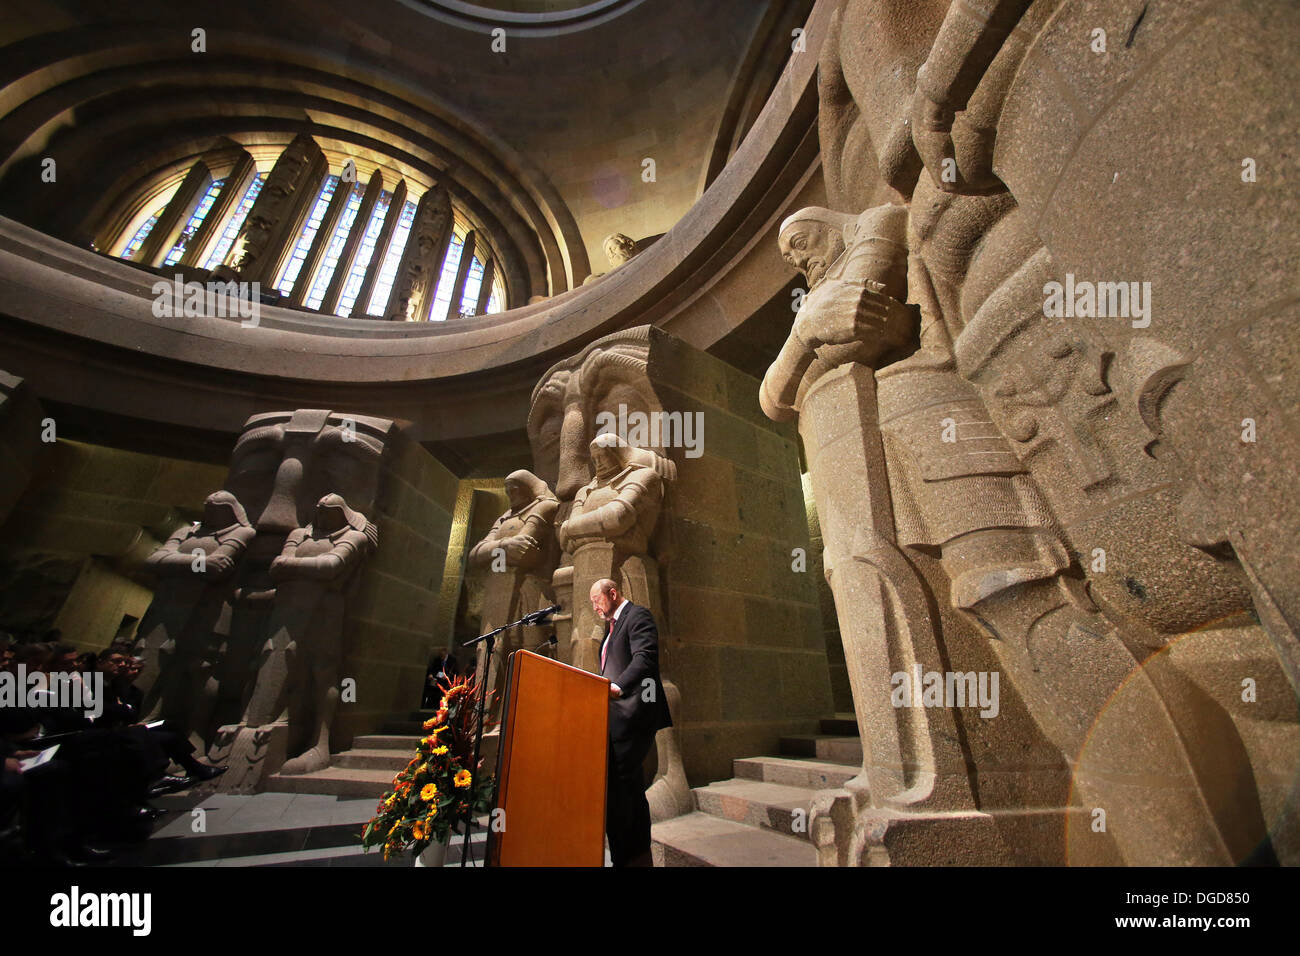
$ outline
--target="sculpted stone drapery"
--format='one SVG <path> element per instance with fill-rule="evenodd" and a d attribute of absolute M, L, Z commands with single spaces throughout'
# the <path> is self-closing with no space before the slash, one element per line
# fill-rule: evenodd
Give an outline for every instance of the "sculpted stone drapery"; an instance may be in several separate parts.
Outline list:
<path fill-rule="evenodd" d="M 1052 859 L 1065 845 L 1078 861 L 1239 863 L 1267 832 L 1253 793 L 1226 802 L 1216 782 L 1204 782 L 1207 762 L 1240 763 L 1241 744 L 1217 744 L 1214 758 L 1194 752 L 1189 730 L 1204 718 L 1188 680 L 1163 658 L 1144 659 L 1176 634 L 1246 610 L 1250 598 L 1242 568 L 1211 551 L 1227 537 L 1204 531 L 1189 540 L 1179 474 L 1166 456 L 1153 456 L 1143 396 L 1169 388 L 1176 354 L 1148 332 L 1113 345 L 1093 327 L 1044 315 L 1044 284 L 1060 277 L 1051 253 L 994 168 L 999 116 L 1021 59 L 1056 5 L 1019 0 L 989 4 L 973 17 L 967 3 L 849 1 L 838 12 L 822 53 L 820 130 L 830 209 L 802 209 L 781 226 L 781 252 L 810 282 L 786 345 L 764 378 L 759 402 L 775 420 L 798 415 L 826 543 L 825 566 L 835 598 L 863 741 L 864 771 L 839 795 L 825 794 L 814 807 L 812 832 L 824 862 L 938 862 L 958 830 L 975 860 Z M 979 669 L 995 662 L 1007 674 L 1016 699 L 992 729 L 949 710 L 900 711 L 890 702 L 892 673 Z M 1017 741 L 1040 755 L 1038 735 L 1049 741 L 1071 773 L 1068 794 L 1053 782 L 1050 761 L 1016 776 L 1017 793 L 976 795 L 968 764 L 994 766 Z M 1017 818 L 1034 805 L 1058 807 L 1057 836 L 1024 840 Z M 1107 807 L 1111 829 L 1082 848 L 1079 808 Z M 1134 773 L 1164 783 L 1131 787 Z"/>
<path fill-rule="evenodd" d="M 553 525 L 559 502 L 544 481 L 527 470 L 517 470 L 506 477 L 504 486 L 511 507 L 497 519 L 488 534 L 471 549 L 467 557 L 468 568 L 485 573 L 481 625 L 485 632 L 519 619 L 523 615 L 552 603 L 551 577 L 558 561 Z M 544 627 L 527 627 L 499 634 L 490 666 L 485 666 L 485 645 L 480 645 L 478 673 L 487 675 L 489 691 L 497 691 L 492 703 L 494 711 L 500 707 L 501 676 L 506 658 L 511 651 L 521 646 L 534 647 L 543 640 Z"/>

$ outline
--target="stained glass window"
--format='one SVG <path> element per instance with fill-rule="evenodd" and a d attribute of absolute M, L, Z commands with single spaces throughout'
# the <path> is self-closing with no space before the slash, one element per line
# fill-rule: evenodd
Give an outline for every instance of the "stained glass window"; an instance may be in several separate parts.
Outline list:
<path fill-rule="evenodd" d="M 253 180 L 236 210 L 228 221 L 217 244 L 203 265 L 204 269 L 210 270 L 214 269 L 223 262 L 240 230 L 247 215 L 265 182 L 265 174 L 259 174 Z"/>
<path fill-rule="evenodd" d="M 351 270 L 342 290 L 336 314 L 343 317 L 350 316 L 357 296 L 363 283 L 392 199 L 392 193 L 383 190 L 376 202 Z"/>
<path fill-rule="evenodd" d="M 321 189 L 316 202 L 304 226 L 297 244 L 275 288 L 286 295 L 292 292 L 296 280 L 329 205 L 339 181 L 339 176 L 332 175 L 327 177 Z"/>
<path fill-rule="evenodd" d="M 184 254 L 187 244 L 194 237 L 211 208 L 224 183 L 224 180 L 214 180 L 210 185 L 195 208 L 175 244 L 164 259 L 163 264 L 167 266 L 175 264 Z"/>
<path fill-rule="evenodd" d="M 392 288 L 401 256 L 407 242 L 416 211 L 416 202 L 407 201 L 394 231 L 389 250 L 376 282 L 367 310 L 367 314 L 378 315 L 382 313 Z"/>

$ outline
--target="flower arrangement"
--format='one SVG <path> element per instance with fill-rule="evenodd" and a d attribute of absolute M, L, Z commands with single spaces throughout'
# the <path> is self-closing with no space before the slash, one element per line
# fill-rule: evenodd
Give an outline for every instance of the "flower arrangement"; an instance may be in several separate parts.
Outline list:
<path fill-rule="evenodd" d="M 449 841 L 451 833 L 460 833 L 459 824 L 468 808 L 475 815 L 490 812 L 494 789 L 493 774 L 483 772 L 482 766 L 471 768 L 477 719 L 477 683 L 473 677 L 462 677 L 438 685 L 445 691 L 436 714 L 422 725 L 425 733 L 417 745 L 416 754 L 394 779 L 391 791 L 385 793 L 360 838 L 365 849 L 383 845 L 384 860 L 409 848 L 416 856 L 434 841 Z M 485 715 L 490 708 L 490 700 L 485 706 Z"/>

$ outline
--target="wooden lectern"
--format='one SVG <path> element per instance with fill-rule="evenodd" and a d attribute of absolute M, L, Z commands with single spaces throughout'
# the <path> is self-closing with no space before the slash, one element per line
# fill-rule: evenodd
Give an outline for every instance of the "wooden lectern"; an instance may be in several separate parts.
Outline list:
<path fill-rule="evenodd" d="M 522 649 L 511 654 L 500 745 L 496 807 L 505 810 L 502 831 L 490 826 L 488 856 L 492 866 L 603 866 L 609 697 L 609 680 Z"/>

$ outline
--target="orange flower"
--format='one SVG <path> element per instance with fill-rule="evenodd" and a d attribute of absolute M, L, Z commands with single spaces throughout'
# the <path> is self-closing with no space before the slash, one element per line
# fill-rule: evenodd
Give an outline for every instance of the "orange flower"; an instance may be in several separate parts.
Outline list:
<path fill-rule="evenodd" d="M 430 783 L 424 786 L 420 793 L 420 799 L 427 803 L 427 802 L 431 801 L 437 796 L 438 792 L 437 788 L 435 784 Z"/>
<path fill-rule="evenodd" d="M 472 780 L 472 774 L 467 770 L 461 770 L 454 776 L 454 785 L 458 788 L 464 788 L 469 786 Z"/>
<path fill-rule="evenodd" d="M 423 840 L 427 838 L 429 830 L 427 824 L 423 821 L 417 821 L 413 824 L 412 833 L 415 840 Z"/>

